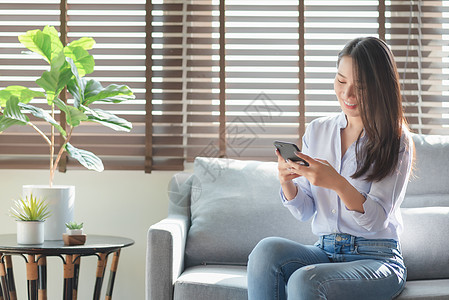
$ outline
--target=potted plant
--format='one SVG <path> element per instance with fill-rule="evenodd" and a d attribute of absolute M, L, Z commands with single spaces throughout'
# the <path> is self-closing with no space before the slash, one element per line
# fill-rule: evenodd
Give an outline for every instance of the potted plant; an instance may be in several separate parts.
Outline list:
<path fill-rule="evenodd" d="M 83 223 L 79 223 L 79 224 L 73 221 L 69 221 L 71 222 L 66 223 L 66 234 L 71 235 L 79 235 L 83 234 Z"/>
<path fill-rule="evenodd" d="M 43 91 L 34 90 L 27 87 L 14 85 L 0 90 L 0 133 L 14 125 L 31 126 L 49 146 L 49 186 L 24 187 L 23 193 L 28 195 L 32 193 L 36 196 L 45 197 L 54 213 L 48 221 L 46 228 L 46 239 L 60 239 L 65 228 L 65 223 L 73 219 L 74 203 L 74 186 L 53 187 L 53 179 L 59 162 L 65 152 L 72 158 L 88 169 L 95 170 L 101 172 L 104 168 L 101 159 L 91 152 L 77 148 L 70 143 L 74 129 L 85 122 L 94 122 L 108 127 L 115 130 L 130 131 L 133 125 L 126 120 L 102 109 L 89 107 L 95 103 L 118 103 L 135 98 L 129 86 L 112 84 L 104 88 L 96 79 L 88 79 L 84 76 L 93 72 L 94 68 L 94 57 L 87 52 L 94 46 L 95 42 L 92 38 L 84 37 L 73 41 L 65 47 L 61 42 L 57 30 L 51 26 L 46 26 L 42 31 L 38 29 L 29 31 L 18 37 L 19 41 L 32 52 L 42 57 L 49 65 L 49 69 L 43 72 L 36 82 Z M 43 120 L 50 125 L 51 131 L 46 133 L 33 121 L 28 117 L 32 115 L 35 118 Z M 55 109 L 65 113 L 67 127 L 63 128 L 55 118 Z M 45 98 L 49 109 L 43 109 L 29 103 L 35 98 Z M 74 99 L 68 103 L 62 101 L 58 96 L 66 89 Z M 55 131 L 64 139 L 58 150 L 55 140 Z"/>
<path fill-rule="evenodd" d="M 82 245 L 85 243 L 86 239 L 86 234 L 83 233 L 83 223 L 79 223 L 79 224 L 73 221 L 69 221 L 71 222 L 66 223 L 66 232 L 63 236 L 64 244 L 72 246 L 73 245 Z"/>
<path fill-rule="evenodd" d="M 14 206 L 10 210 L 10 216 L 16 219 L 17 223 L 17 243 L 22 244 L 40 244 L 44 242 L 44 222 L 50 215 L 48 204 L 42 199 L 30 195 L 25 197 L 25 200 L 22 197 L 14 201 Z"/>

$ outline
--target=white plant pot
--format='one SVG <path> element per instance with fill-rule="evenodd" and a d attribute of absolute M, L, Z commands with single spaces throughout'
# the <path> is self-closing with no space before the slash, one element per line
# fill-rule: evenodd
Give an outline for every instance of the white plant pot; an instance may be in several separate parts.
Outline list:
<path fill-rule="evenodd" d="M 17 244 L 42 244 L 44 241 L 44 221 L 17 221 Z"/>
<path fill-rule="evenodd" d="M 69 235 L 82 235 L 83 233 L 83 229 L 68 229 L 67 227 L 66 232 Z"/>
<path fill-rule="evenodd" d="M 45 240 L 62 240 L 62 236 L 66 228 L 66 223 L 74 220 L 75 186 L 53 186 L 51 187 L 43 185 L 23 185 L 23 197 L 29 196 L 31 193 L 35 197 L 44 199 L 48 205 L 51 215 L 46 221 L 45 228 Z"/>

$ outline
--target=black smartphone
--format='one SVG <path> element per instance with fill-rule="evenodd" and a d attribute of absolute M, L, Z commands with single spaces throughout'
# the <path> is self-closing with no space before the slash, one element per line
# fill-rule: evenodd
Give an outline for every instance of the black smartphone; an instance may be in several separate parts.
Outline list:
<path fill-rule="evenodd" d="M 300 162 L 301 164 L 305 166 L 309 166 L 309 164 L 304 160 L 295 155 L 295 152 L 301 152 L 301 151 L 296 144 L 288 142 L 276 141 L 274 141 L 274 145 L 278 151 L 279 151 L 281 156 L 286 160 L 288 159 L 292 161 Z"/>

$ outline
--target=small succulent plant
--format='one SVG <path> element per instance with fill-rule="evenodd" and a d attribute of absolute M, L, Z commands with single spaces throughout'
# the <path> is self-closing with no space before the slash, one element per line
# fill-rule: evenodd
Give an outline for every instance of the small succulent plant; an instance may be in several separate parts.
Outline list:
<path fill-rule="evenodd" d="M 65 224 L 68 229 L 71 230 L 79 230 L 83 228 L 83 223 L 79 223 L 79 224 L 73 221 L 71 221 Z"/>
<path fill-rule="evenodd" d="M 23 221 L 45 221 L 49 216 L 50 218 L 51 213 L 45 200 L 40 198 L 35 197 L 31 194 L 30 196 L 26 196 L 24 200 L 22 197 L 14 201 L 14 205 L 9 211 L 10 216 L 18 220 Z"/>

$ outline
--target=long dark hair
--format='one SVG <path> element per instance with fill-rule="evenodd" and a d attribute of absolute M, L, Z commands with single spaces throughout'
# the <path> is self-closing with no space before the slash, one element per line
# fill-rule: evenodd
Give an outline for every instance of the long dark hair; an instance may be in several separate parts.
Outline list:
<path fill-rule="evenodd" d="M 363 131 L 359 136 L 356 144 L 357 170 L 351 177 L 356 178 L 366 175 L 366 180 L 373 181 L 379 181 L 389 175 L 397 167 L 402 133 L 402 127 L 406 125 L 402 107 L 402 100 L 397 69 L 393 54 L 384 41 L 374 37 L 366 37 L 364 38 L 357 38 L 349 42 L 338 55 L 338 65 L 342 57 L 347 56 L 351 57 L 353 61 L 353 77 L 355 81 L 356 98 L 364 127 L 364 132 L 366 139 L 362 147 L 359 147 Z"/>

